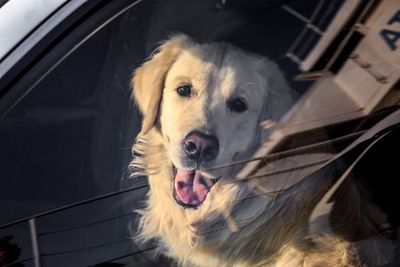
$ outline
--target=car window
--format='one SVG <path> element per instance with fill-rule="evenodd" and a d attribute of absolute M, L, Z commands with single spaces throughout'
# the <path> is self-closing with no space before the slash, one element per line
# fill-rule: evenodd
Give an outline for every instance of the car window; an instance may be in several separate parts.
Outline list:
<path fill-rule="evenodd" d="M 131 159 L 131 146 L 140 127 L 141 118 L 131 98 L 130 81 L 133 69 L 143 60 L 143 17 L 137 18 L 137 13 L 145 7 L 138 5 L 108 21 L 88 18 L 47 53 L 9 90 L 15 97 L 6 96 L 0 100 L 3 106 L 8 106 L 7 112 L 0 121 L 0 167 L 1 171 L 0 188 L 0 224 L 4 224 L 23 218 L 81 201 L 106 194 L 137 184 L 145 184 L 141 179 L 128 180 L 128 165 Z M 76 266 L 93 264 L 132 254 L 135 250 L 128 228 L 128 220 L 135 220 L 133 209 L 138 208 L 147 188 L 141 187 L 132 193 L 108 198 L 38 219 L 37 224 L 39 230 L 41 247 L 42 262 L 49 266 Z M 21 223 L 0 230 L 0 235 L 5 243 L 17 245 L 20 250 L 19 260 L 24 260 L 25 266 L 33 265 L 28 223 Z M 104 248 L 106 252 L 89 256 L 94 247 Z M 111 10 L 109 15 L 115 17 L 115 10 Z M 84 226 L 97 222 L 89 228 Z"/>
<path fill-rule="evenodd" d="M 331 21 L 338 10 L 345 9 L 342 1 L 326 1 L 310 0 L 306 2 L 278 0 L 274 1 L 204 1 L 198 2 L 150 0 L 137 1 L 123 0 L 117 1 L 93 1 L 84 14 L 69 24 L 56 36 L 51 32 L 51 43 L 38 42 L 34 56 L 24 58 L 20 73 L 7 76 L 7 85 L 0 85 L 0 266 L 13 262 L 15 266 L 38 266 L 37 259 L 45 266 L 129 266 L 175 266 L 171 260 L 155 254 L 155 244 L 136 242 L 139 216 L 137 210 L 143 207 L 148 188 L 145 176 L 131 179 L 129 165 L 132 159 L 132 146 L 141 127 L 141 115 L 132 98 L 131 85 L 133 70 L 142 64 L 164 40 L 177 33 L 184 33 L 201 42 L 228 42 L 248 52 L 258 54 L 277 62 L 294 91 L 293 96 L 296 100 L 315 85 L 314 81 L 328 72 L 327 80 L 333 80 L 350 55 L 349 47 L 335 53 L 348 30 L 330 29 L 327 21 Z M 330 107 L 328 111 L 346 112 L 352 116 L 355 109 L 359 114 L 344 123 L 336 119 L 338 114 L 326 112 L 324 104 L 317 106 L 323 111 L 298 113 L 305 130 L 279 143 L 278 152 L 312 147 L 316 142 L 327 143 L 335 152 L 343 149 L 372 126 L 368 117 L 364 118 L 360 108 L 349 97 L 338 104 L 328 97 L 323 98 L 315 98 Z M 317 117 L 321 125 L 314 133 L 307 119 Z M 334 53 L 340 61 L 332 72 L 330 58 Z M 383 198 L 382 202 L 395 214 L 396 205 Z M 357 171 L 362 172 L 377 159 L 372 157 Z M 352 50 L 362 38 L 358 32 L 356 40 L 350 39 Z M 322 39 L 326 50 L 315 50 Z M 313 16 L 315 10 L 324 10 L 321 16 Z M 374 179 L 379 173 L 367 171 Z M 378 194 L 388 189 L 382 184 Z M 375 123 L 383 116 L 370 119 Z M 333 89 L 333 81 L 325 88 Z M 347 108 L 348 103 L 352 110 L 342 109 L 340 105 Z M 328 162 L 329 157 L 317 164 Z M 330 143 L 335 138 L 340 141 Z M 396 195 L 393 187 L 391 195 Z M 395 165 L 391 160 L 389 166 Z"/>

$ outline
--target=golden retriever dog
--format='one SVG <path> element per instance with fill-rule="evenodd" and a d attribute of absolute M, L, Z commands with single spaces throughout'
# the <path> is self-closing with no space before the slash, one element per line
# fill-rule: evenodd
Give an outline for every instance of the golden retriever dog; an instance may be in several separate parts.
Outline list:
<path fill-rule="evenodd" d="M 260 126 L 261 122 L 267 120 L 277 121 L 290 107 L 292 100 L 290 88 L 277 65 L 266 58 L 243 51 L 227 43 L 209 43 L 201 44 L 184 35 L 175 35 L 163 43 L 147 62 L 135 70 L 133 79 L 134 97 L 143 115 L 142 127 L 133 149 L 135 156 L 131 166 L 149 176 L 149 191 L 145 209 L 141 210 L 140 237 L 144 241 L 154 239 L 158 242 L 160 251 L 173 258 L 179 265 L 188 266 L 364 266 L 359 249 L 365 248 L 372 253 L 384 244 L 380 238 L 360 245 L 350 241 L 344 234 L 325 233 L 311 238 L 307 232 L 308 220 L 313 207 L 332 184 L 332 179 L 328 177 L 310 179 L 297 185 L 276 197 L 257 194 L 246 181 L 239 181 L 235 177 L 243 166 L 237 165 L 215 168 L 229 163 L 249 159 L 269 134 L 268 130 Z M 352 186 L 346 194 L 350 195 L 357 209 L 339 215 L 337 230 L 347 224 L 359 226 L 351 217 L 364 204 Z M 371 256 L 375 265 L 384 262 L 386 258 Z M 368 217 L 363 223 L 372 225 L 374 220 Z"/>

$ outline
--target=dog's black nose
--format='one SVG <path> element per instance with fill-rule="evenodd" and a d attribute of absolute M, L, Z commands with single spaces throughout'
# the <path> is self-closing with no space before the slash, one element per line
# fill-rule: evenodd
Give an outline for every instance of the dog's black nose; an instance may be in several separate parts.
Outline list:
<path fill-rule="evenodd" d="M 196 131 L 188 134 L 183 143 L 184 150 L 187 156 L 192 159 L 198 162 L 208 162 L 213 160 L 217 157 L 219 150 L 219 143 L 217 138 L 213 135 L 209 135 Z"/>

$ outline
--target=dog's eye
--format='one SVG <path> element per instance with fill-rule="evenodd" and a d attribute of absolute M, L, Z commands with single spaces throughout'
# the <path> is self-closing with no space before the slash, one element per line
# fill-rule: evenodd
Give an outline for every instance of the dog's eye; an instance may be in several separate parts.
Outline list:
<path fill-rule="evenodd" d="M 190 97 L 191 95 L 191 86 L 189 85 L 184 85 L 180 86 L 176 89 L 178 94 L 181 96 L 186 97 Z"/>
<path fill-rule="evenodd" d="M 239 112 L 243 112 L 247 110 L 247 105 L 244 99 L 242 98 L 236 98 L 228 102 L 228 106 L 232 111 Z"/>

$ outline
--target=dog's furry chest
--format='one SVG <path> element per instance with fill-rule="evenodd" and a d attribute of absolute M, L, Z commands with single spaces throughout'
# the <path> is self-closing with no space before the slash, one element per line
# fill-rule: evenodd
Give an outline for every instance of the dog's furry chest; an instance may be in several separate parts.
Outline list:
<path fill-rule="evenodd" d="M 314 205 L 324 191 L 323 186 L 314 181 L 301 185 L 310 190 L 320 188 L 319 194 L 314 191 L 314 198 L 309 196 L 305 198 L 297 193 L 289 192 L 276 199 L 265 197 L 260 200 L 248 191 L 241 191 L 233 185 L 230 190 L 226 188 L 224 193 L 231 193 L 231 200 L 221 204 L 221 210 L 211 206 L 213 198 L 204 203 L 205 207 L 195 210 L 186 210 L 176 204 L 171 196 L 172 185 L 171 180 L 166 178 L 170 170 L 166 169 L 155 175 L 150 175 L 149 180 L 151 188 L 146 208 L 141 219 L 141 238 L 145 240 L 155 238 L 160 241 L 160 250 L 172 257 L 180 264 L 184 266 L 234 266 L 318 266 L 362 266 L 358 257 L 357 247 L 336 235 L 322 235 L 311 238 L 307 236 L 307 225 L 309 216 L 308 207 Z M 385 246 L 379 238 L 370 242 L 369 246 L 374 247 Z M 235 198 L 239 200 L 236 205 L 229 206 Z M 297 188 L 293 191 L 304 192 L 303 188 Z M 224 184 L 214 190 L 224 190 Z M 326 181 L 324 177 L 325 187 L 330 185 Z"/>
<path fill-rule="evenodd" d="M 142 217 L 142 237 L 146 239 L 151 238 L 158 238 L 162 244 L 161 249 L 181 263 L 191 262 L 201 266 L 201 262 L 208 263 L 203 266 L 254 266 L 261 263 L 265 266 L 272 265 L 277 256 L 281 254 L 281 250 L 293 242 L 299 239 L 304 232 L 307 214 L 302 214 L 301 209 L 294 207 L 291 213 L 283 206 L 292 204 L 293 199 L 287 198 L 279 200 L 266 197 L 258 198 L 248 191 L 238 192 L 238 188 L 232 187 L 232 195 L 236 197 L 237 204 L 229 207 L 228 203 L 222 203 L 221 208 L 205 206 L 198 210 L 186 210 L 176 204 L 168 193 L 160 190 L 169 183 L 161 175 L 149 176 L 150 184 L 157 184 L 149 193 L 148 205 Z M 204 205 L 211 205 L 212 198 Z M 224 190 L 216 186 L 215 191 Z M 162 178 L 164 186 L 159 187 Z"/>

